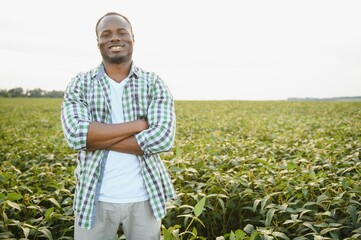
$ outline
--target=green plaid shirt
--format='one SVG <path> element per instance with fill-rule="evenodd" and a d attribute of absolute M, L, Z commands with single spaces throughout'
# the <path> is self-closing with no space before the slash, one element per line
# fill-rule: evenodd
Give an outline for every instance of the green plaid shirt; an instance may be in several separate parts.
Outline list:
<path fill-rule="evenodd" d="M 96 206 L 100 190 L 106 159 L 108 154 L 108 150 L 86 151 L 86 140 L 89 124 L 94 121 L 111 124 L 110 86 L 106 79 L 103 64 L 99 66 L 85 73 L 79 73 L 68 85 L 63 99 L 61 118 L 64 135 L 70 147 L 78 151 L 78 165 L 75 172 L 77 182 L 74 201 L 74 212 L 79 215 L 78 225 L 84 228 L 91 229 L 94 223 Z M 173 145 L 175 133 L 175 115 L 173 98 L 164 82 L 154 73 L 146 71 L 132 64 L 129 79 L 125 86 L 122 100 L 125 121 L 130 121 L 147 118 L 149 128 L 135 135 L 137 141 L 144 154 L 138 157 L 144 182 L 150 198 L 150 202 L 155 218 L 160 221 L 166 214 L 165 205 L 168 200 L 175 197 L 175 192 L 170 178 L 165 166 L 157 153 L 169 151 Z"/>

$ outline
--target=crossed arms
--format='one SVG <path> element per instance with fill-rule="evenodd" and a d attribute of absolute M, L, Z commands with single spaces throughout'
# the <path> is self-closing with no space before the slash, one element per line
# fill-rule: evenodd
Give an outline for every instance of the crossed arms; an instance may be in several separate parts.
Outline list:
<path fill-rule="evenodd" d="M 107 124 L 96 122 L 92 122 L 90 123 L 87 135 L 86 146 L 87 150 L 93 151 L 94 150 L 104 149 L 122 152 L 132 154 L 139 155 L 143 155 L 143 152 L 138 144 L 134 135 L 148 128 L 148 124 L 146 120 L 137 120 L 118 124 Z"/>

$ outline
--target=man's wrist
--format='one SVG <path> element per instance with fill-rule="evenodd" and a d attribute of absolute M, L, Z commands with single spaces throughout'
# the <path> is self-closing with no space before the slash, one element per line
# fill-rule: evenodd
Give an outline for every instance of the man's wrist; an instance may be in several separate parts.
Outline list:
<path fill-rule="evenodd" d="M 148 129 L 148 124 L 146 120 L 142 119 L 139 119 L 135 121 L 137 129 L 138 129 L 138 132 L 140 132 L 144 130 Z"/>

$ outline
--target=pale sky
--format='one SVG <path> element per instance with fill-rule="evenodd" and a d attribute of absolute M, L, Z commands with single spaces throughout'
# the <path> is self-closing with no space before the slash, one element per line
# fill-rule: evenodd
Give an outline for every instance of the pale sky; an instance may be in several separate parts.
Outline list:
<path fill-rule="evenodd" d="M 2 1 L 0 13 L 0 89 L 19 87 L 26 89 L 64 90 L 68 83 L 78 72 L 90 70 L 101 63 L 101 56 L 97 47 L 95 25 L 98 19 L 107 12 L 114 11 L 124 14 L 132 22 L 135 38 L 133 59 L 136 65 L 158 74 L 167 84 L 176 100 L 281 100 L 290 97 L 315 97 L 322 98 L 361 95 L 361 1 L 304 0 L 300 1 L 286 0 L 254 0 L 250 1 L 234 0 L 184 0 L 180 1 L 164 0 L 87 0 L 66 0 L 60 1 L 38 0 Z"/>

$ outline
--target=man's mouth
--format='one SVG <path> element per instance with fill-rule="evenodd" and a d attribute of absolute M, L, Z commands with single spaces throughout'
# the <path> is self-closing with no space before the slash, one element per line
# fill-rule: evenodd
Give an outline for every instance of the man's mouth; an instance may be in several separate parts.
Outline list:
<path fill-rule="evenodd" d="M 110 46 L 109 49 L 112 50 L 120 50 L 125 46 L 123 45 L 112 45 L 114 46 Z"/>

